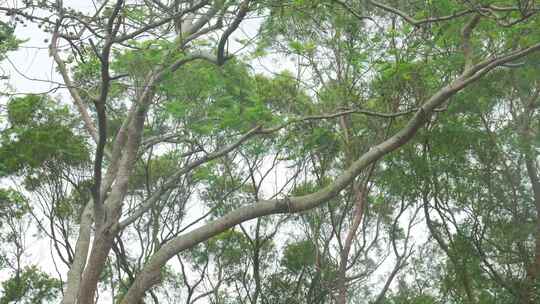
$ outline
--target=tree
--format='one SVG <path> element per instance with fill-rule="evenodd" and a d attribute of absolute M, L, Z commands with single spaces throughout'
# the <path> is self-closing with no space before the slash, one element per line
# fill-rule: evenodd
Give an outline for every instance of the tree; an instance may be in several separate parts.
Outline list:
<path fill-rule="evenodd" d="M 25 1 L 21 7 L 2 6 L 0 10 L 24 23 L 38 23 L 50 37 L 49 51 L 69 95 L 69 103 L 42 95 L 9 99 L 7 126 L 2 129 L 2 174 L 23 181 L 31 202 L 40 205 L 36 222 L 52 238 L 57 254 L 69 268 L 61 303 L 95 303 L 100 290 L 109 290 L 119 303 L 142 303 L 151 298 L 156 304 L 176 275 L 170 260 L 191 261 L 203 282 L 214 286 L 199 295 L 217 303 L 252 301 L 264 303 L 267 285 L 295 282 L 301 288 L 315 288 L 322 301 L 359 302 L 346 291 L 354 282 L 348 275 L 363 251 L 350 252 L 360 227 L 377 233 L 379 227 L 386 227 L 385 243 L 397 261 L 374 300 L 382 303 L 391 282 L 411 255 L 409 237 L 420 209 L 413 199 L 423 197 L 428 228 L 449 259 L 448 276 L 455 269 L 478 267 L 479 262 L 461 258 L 453 251 L 472 252 L 474 246 L 464 236 L 447 234 L 451 247 L 439 240 L 439 227 L 433 227 L 431 206 L 444 192 L 407 183 L 409 160 L 414 171 L 430 163 L 414 158 L 424 152 L 420 141 L 386 157 L 411 141 L 420 131 L 422 140 L 438 140 L 429 132 L 438 127 L 442 135 L 463 132 L 455 126 L 464 118 L 450 109 L 465 105 L 468 98 L 487 98 L 503 105 L 494 92 L 477 91 L 479 83 L 533 64 L 540 49 L 538 7 L 531 1 L 434 1 L 388 4 L 376 1 L 98 1 L 92 10 L 78 10 L 61 1 Z M 260 259 L 273 249 L 272 239 L 293 213 L 309 222 L 306 232 L 322 239 L 299 238 L 297 243 L 286 245 L 282 262 L 285 277 L 269 275 Z M 272 54 L 298 60 L 298 74 L 258 75 L 250 70 L 249 61 Z M 530 301 L 538 270 L 536 261 L 528 273 L 521 302 Z M 524 153 L 531 182 L 535 186 L 536 150 L 530 144 Z M 238 38 L 240 30 L 253 25 L 252 18 L 261 18 L 259 33 L 253 40 Z M 530 115 L 518 115 L 523 122 L 522 143 L 530 143 L 534 134 Z M 220 288 L 223 279 L 234 273 L 233 281 L 244 285 L 244 291 Z M 328 242 L 319 258 L 322 268 L 310 263 L 309 252 L 320 252 L 319 240 Z M 238 263 L 238 252 L 250 252 L 251 271 Z M 189 304 L 194 301 L 192 284 L 186 281 Z M 271 172 L 281 180 L 270 193 Z M 411 212 L 412 216 L 403 229 L 400 217 Z M 451 280 L 466 282 L 475 273 Z M 296 262 L 291 252 L 307 256 Z M 248 273 L 254 277 L 253 289 L 249 285 Z M 222 295 L 237 293 L 238 300 Z"/>
<path fill-rule="evenodd" d="M 429 128 L 419 143 L 422 154 L 404 153 L 397 161 L 400 165 L 409 164 L 404 172 L 410 172 L 419 186 L 415 195 L 422 198 L 427 226 L 436 241 L 449 260 L 446 270 L 449 292 L 454 293 L 466 303 L 506 301 L 517 298 L 522 303 L 534 303 L 538 296 L 536 284 L 536 258 L 538 213 L 535 206 L 536 151 L 530 122 L 537 121 L 535 77 L 525 68 L 507 73 L 496 73 L 478 83 L 464 98 L 469 99 L 488 89 L 494 97 L 490 99 L 480 97 L 476 104 L 451 105 L 447 111 L 459 113 L 460 118 Z M 503 89 L 500 83 L 506 83 L 509 87 Z M 529 58 L 534 66 L 537 58 Z M 401 176 L 393 181 L 398 184 Z M 423 163 L 423 167 L 417 167 L 419 162 Z M 401 191 L 411 191 L 401 187 Z"/>

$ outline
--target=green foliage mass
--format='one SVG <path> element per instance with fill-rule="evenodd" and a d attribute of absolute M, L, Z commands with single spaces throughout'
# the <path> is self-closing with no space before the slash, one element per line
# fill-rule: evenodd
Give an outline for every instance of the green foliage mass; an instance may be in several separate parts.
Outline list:
<path fill-rule="evenodd" d="M 21 271 L 2 283 L 3 294 L 0 298 L 0 303 L 3 304 L 17 303 L 24 304 L 50 303 L 59 296 L 61 289 L 61 283 L 58 279 L 52 278 L 47 274 L 40 271 L 36 266 L 31 266 L 25 268 Z"/>
<path fill-rule="evenodd" d="M 313 243 L 308 240 L 288 244 L 284 250 L 283 255 L 281 262 L 283 267 L 284 267 L 289 271 L 296 273 L 303 271 L 307 267 L 313 267 L 315 263 L 316 255 L 316 249 Z"/>
<path fill-rule="evenodd" d="M 76 134 L 75 130 L 78 123 L 65 106 L 60 106 L 54 101 L 43 96 L 29 95 L 29 96 L 11 99 L 7 106 L 7 125 L 0 130 L 0 175 L 17 174 L 24 170 L 29 171 L 35 170 L 47 164 L 65 165 L 72 166 L 83 164 L 89 160 L 89 152 L 85 137 Z"/>
<path fill-rule="evenodd" d="M 11 219 L 15 220 L 19 219 L 28 212 L 29 205 L 27 199 L 19 192 L 15 190 L 11 189 L 4 189 L 0 188 L 0 229 L 3 223 L 6 219 Z"/>
<path fill-rule="evenodd" d="M 244 131 L 254 127 L 258 124 L 272 122 L 273 118 L 269 103 L 265 102 L 264 97 L 257 94 L 257 81 L 250 74 L 247 66 L 238 62 L 230 61 L 223 67 L 219 68 L 212 64 L 204 62 L 190 63 L 164 82 L 162 86 L 168 97 L 166 108 L 172 117 L 192 127 L 193 131 L 201 135 L 214 135 L 226 130 L 233 131 L 237 130 Z M 181 81 L 189 77 L 190 81 Z"/>
<path fill-rule="evenodd" d="M 0 21 L 0 60 L 5 58 L 4 57 L 7 52 L 15 50 L 22 41 L 18 40 L 14 35 L 14 27 L 7 23 Z"/>
<path fill-rule="evenodd" d="M 482 16 L 471 38 L 474 63 L 540 40 L 540 19 L 524 13 L 524 1 L 380 1 L 400 11 L 399 15 L 371 1 L 251 1 L 252 8 L 264 16 L 255 47 L 246 59 L 259 59 L 271 54 L 294 60 L 299 73 L 280 71 L 271 76 L 258 74 L 245 58 L 235 57 L 219 66 L 209 60 L 189 58 L 200 51 L 214 56 L 214 34 L 204 34 L 186 46 L 180 46 L 184 37 L 171 38 L 175 24 L 158 26 L 140 38 L 114 45 L 109 69 L 113 78 L 105 105 L 107 118 L 107 148 L 114 148 L 114 137 L 143 90 L 149 89 L 151 101 L 136 114 L 144 113 L 142 140 L 120 209 L 112 214 L 123 219 L 146 202 L 177 171 L 188 168 L 137 221 L 117 235 L 106 268 L 101 273 L 101 283 L 110 284 L 119 302 L 145 264 L 167 242 L 192 230 L 189 212 L 207 214 L 206 221 L 219 218 L 238 208 L 257 204 L 259 200 L 307 195 L 323 189 L 373 146 L 404 128 L 422 104 L 464 70 L 463 27 L 475 12 Z M 377 160 L 321 207 L 289 217 L 281 215 L 255 219 L 245 226 L 232 228 L 176 255 L 184 273 L 165 266 L 160 274 L 173 289 L 206 292 L 211 303 L 331 303 L 337 293 L 344 242 L 352 226 L 359 189 L 366 192 L 361 222 L 345 264 L 349 303 L 371 303 L 383 284 L 370 284 L 389 261 L 399 261 L 395 283 L 376 304 L 478 303 L 515 304 L 516 295 L 531 289 L 530 266 L 534 263 L 538 217 L 527 160 L 537 164 L 540 141 L 540 121 L 538 114 L 539 55 L 533 55 L 507 66 L 499 67 L 440 106 L 408 145 Z M 0 177 L 24 178 L 26 190 L 39 194 L 53 228 L 62 231 L 70 261 L 73 249 L 68 246 L 93 182 L 88 171 L 94 143 L 82 133 L 80 121 L 62 103 L 45 96 L 32 95 L 8 100 L 0 127 Z M 102 63 L 97 55 L 103 42 L 94 36 L 92 42 L 80 41 L 82 47 L 65 61 L 85 104 L 95 119 L 93 100 L 99 95 Z M 12 302 L 37 303 L 53 300 L 60 283 L 30 266 L 6 281 L 0 304 Z M 0 229 L 5 229 L 9 219 L 20 221 L 35 203 L 12 189 L 0 189 Z M 156 21 L 151 8 L 123 3 L 118 21 L 130 23 L 119 32 Z M 229 145 L 254 127 L 268 128 L 285 126 L 270 134 L 259 134 L 218 158 L 205 162 L 205 157 Z M 18 44 L 11 27 L 0 21 L 0 57 Z M 237 5 L 240 1 L 209 1 L 218 8 L 217 17 L 206 26 L 218 25 L 234 11 L 221 11 L 224 7 Z M 179 60 L 187 60 L 181 67 L 160 72 L 161 81 L 151 88 L 145 87 L 156 71 Z M 439 22 L 427 22 L 418 27 L 407 23 L 403 15 L 418 19 L 453 16 Z M 111 17 L 112 8 L 107 5 L 95 20 Z M 11 233 L 1 238 L 11 241 L 22 235 Z M 109 170 L 110 160 L 106 155 L 102 169 Z M 281 193 L 271 187 L 286 183 Z M 199 159 L 204 163 L 194 168 L 188 167 Z M 406 216 L 416 217 L 406 228 Z M 201 274 L 198 284 L 190 273 Z M 250 48 L 252 41 L 236 41 Z M 276 172 L 272 185 L 267 177 Z"/>

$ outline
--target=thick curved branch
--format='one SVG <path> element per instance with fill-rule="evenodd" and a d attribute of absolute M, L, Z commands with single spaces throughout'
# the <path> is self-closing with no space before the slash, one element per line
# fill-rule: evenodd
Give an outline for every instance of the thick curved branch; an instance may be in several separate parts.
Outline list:
<path fill-rule="evenodd" d="M 192 170 L 196 167 L 202 164 L 222 156 L 230 152 L 255 135 L 260 134 L 267 134 L 274 133 L 292 124 L 306 121 L 317 120 L 330 119 L 349 114 L 362 114 L 379 117 L 390 118 L 411 114 L 419 109 L 414 109 L 406 111 L 393 113 L 383 113 L 357 109 L 347 110 L 330 114 L 325 114 L 308 116 L 292 120 L 278 126 L 264 129 L 259 126 L 249 131 L 243 136 L 235 142 L 228 146 L 216 152 L 209 154 L 204 157 L 189 164 L 170 178 L 161 189 L 157 191 L 149 198 L 130 216 L 119 224 L 119 229 L 123 229 L 141 216 L 155 204 L 167 190 L 174 186 L 175 181 L 181 176 Z M 438 108 L 433 111 L 440 111 Z"/>

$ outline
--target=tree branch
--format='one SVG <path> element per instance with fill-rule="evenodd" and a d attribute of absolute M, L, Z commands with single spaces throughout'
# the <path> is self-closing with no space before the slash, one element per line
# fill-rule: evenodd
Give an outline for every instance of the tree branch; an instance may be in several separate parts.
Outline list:
<path fill-rule="evenodd" d="M 221 37 L 217 49 L 217 61 L 218 65 L 223 65 L 226 59 L 225 54 L 225 46 L 227 42 L 229 37 L 239 26 L 247 14 L 249 7 L 250 0 L 245 0 L 240 4 L 238 12 L 234 20 L 230 25 L 225 31 Z"/>
<path fill-rule="evenodd" d="M 399 16 L 407 22 L 412 25 L 416 27 L 426 24 L 431 23 L 450 20 L 470 14 L 476 11 L 471 9 L 460 11 L 461 12 L 456 12 L 450 15 L 423 19 L 418 20 L 410 16 L 404 12 L 394 7 L 381 3 L 377 1 L 369 0 L 368 3 L 380 9 L 394 14 Z"/>
<path fill-rule="evenodd" d="M 385 155 L 397 149 L 407 143 L 426 122 L 432 114 L 436 108 L 467 86 L 491 70 L 498 66 L 527 55 L 540 49 L 540 43 L 529 48 L 517 51 L 509 55 L 494 59 L 483 68 L 470 68 L 478 72 L 472 73 L 466 71 L 449 84 L 438 91 L 421 106 L 405 127 L 386 140 L 375 146 L 365 153 L 329 185 L 318 191 L 304 196 L 270 200 L 261 200 L 252 204 L 240 207 L 219 218 L 189 232 L 174 238 L 161 247 L 148 261 L 122 300 L 121 304 L 136 303 L 141 299 L 146 291 L 160 281 L 160 269 L 173 257 L 178 253 L 210 238 L 238 224 L 258 217 L 281 213 L 293 213 L 313 209 L 334 197 L 360 174 L 365 168 Z"/>
<path fill-rule="evenodd" d="M 59 32 L 58 32 L 60 23 L 58 23 L 52 36 L 51 43 L 49 46 L 49 52 L 50 56 L 52 56 L 56 63 L 59 71 L 78 111 L 82 119 L 86 129 L 94 141 L 94 142 L 99 143 L 99 138 L 98 133 L 90 116 L 84 102 L 77 89 L 70 77 L 65 63 L 58 53 L 58 44 Z"/>
<path fill-rule="evenodd" d="M 140 208 L 136 210 L 126 219 L 119 223 L 118 229 L 123 229 L 135 221 L 152 207 L 160 199 L 163 194 L 173 186 L 180 177 L 203 164 L 225 155 L 235 149 L 255 135 L 260 128 L 260 125 L 250 130 L 237 140 L 231 144 L 215 152 L 208 154 L 201 158 L 193 161 L 177 172 L 170 177 L 159 190 L 158 190 L 143 203 Z"/>

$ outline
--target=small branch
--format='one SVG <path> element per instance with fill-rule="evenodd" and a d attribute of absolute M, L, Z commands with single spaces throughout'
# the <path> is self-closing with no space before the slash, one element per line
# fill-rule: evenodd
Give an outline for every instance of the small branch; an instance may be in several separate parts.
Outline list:
<path fill-rule="evenodd" d="M 152 207 L 161 197 L 167 190 L 174 186 L 174 185 L 179 178 L 187 173 L 203 164 L 220 157 L 235 149 L 252 137 L 256 135 L 260 129 L 260 125 L 250 130 L 237 140 L 231 144 L 215 152 L 209 154 L 188 164 L 183 168 L 171 176 L 164 185 L 151 196 L 142 204 L 140 208 L 134 211 L 133 214 L 119 224 L 117 228 L 123 229 L 136 220 Z"/>
<path fill-rule="evenodd" d="M 368 16 L 362 15 L 355 10 L 349 5 L 343 1 L 339 0 L 331 0 L 335 3 L 336 3 L 341 6 L 350 13 L 358 19 L 361 20 L 366 19 L 371 21 L 375 23 L 376 25 L 376 22 L 372 17 Z"/>
<path fill-rule="evenodd" d="M 149 30 L 156 28 L 165 24 L 171 21 L 176 18 L 180 17 L 188 13 L 197 11 L 199 9 L 205 6 L 211 1 L 206 0 L 205 1 L 201 1 L 195 5 L 186 10 L 177 13 L 169 16 L 153 23 L 146 25 L 135 31 L 115 38 L 114 42 L 123 42 L 127 40 L 132 39 L 143 33 L 147 32 Z"/>
<path fill-rule="evenodd" d="M 333 119 L 350 114 L 364 114 L 364 115 L 382 118 L 394 118 L 407 115 L 412 114 L 418 111 L 418 108 L 414 108 L 406 111 L 391 113 L 386 113 L 367 110 L 361 109 L 350 109 L 330 114 L 324 114 L 308 116 L 292 119 L 280 125 L 271 128 L 261 129 L 258 133 L 266 134 L 275 132 L 288 126 L 294 124 L 308 121 L 317 120 Z M 446 110 L 446 108 L 439 108 L 434 110 L 434 112 L 441 112 Z"/>
<path fill-rule="evenodd" d="M 199 35 L 200 30 L 217 14 L 220 9 L 218 5 L 216 5 L 210 9 L 201 17 L 195 22 L 190 22 L 189 25 L 182 23 L 180 28 L 181 32 L 179 34 L 183 40 L 184 39 L 193 35 Z M 185 45 L 185 41 L 181 43 Z"/>
<path fill-rule="evenodd" d="M 56 63 L 59 71 L 78 111 L 84 123 L 85 127 L 94 141 L 94 142 L 99 143 L 99 137 L 96 129 L 94 125 L 83 100 L 74 84 L 69 75 L 65 62 L 61 58 L 58 52 L 58 47 L 57 49 L 59 34 L 58 32 L 60 24 L 58 21 L 50 43 L 49 50 L 50 56 L 52 56 Z"/>
<path fill-rule="evenodd" d="M 238 13 L 237 13 L 236 17 L 229 27 L 225 31 L 221 37 L 218 44 L 217 55 L 217 61 L 218 65 L 223 65 L 226 59 L 225 56 L 225 46 L 227 41 L 229 37 L 239 26 L 247 14 L 249 7 L 250 0 L 245 0 L 240 4 Z"/>
<path fill-rule="evenodd" d="M 475 12 L 475 10 L 470 9 L 457 12 L 450 15 L 438 17 L 429 18 L 418 20 L 410 16 L 404 12 L 394 7 L 375 1 L 369 0 L 367 2 L 380 9 L 394 14 L 399 16 L 407 22 L 413 26 L 418 27 L 425 24 L 449 20 L 464 16 Z"/>

